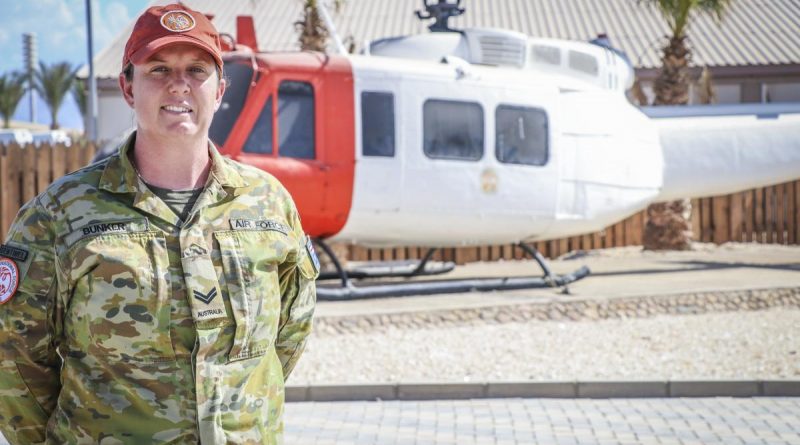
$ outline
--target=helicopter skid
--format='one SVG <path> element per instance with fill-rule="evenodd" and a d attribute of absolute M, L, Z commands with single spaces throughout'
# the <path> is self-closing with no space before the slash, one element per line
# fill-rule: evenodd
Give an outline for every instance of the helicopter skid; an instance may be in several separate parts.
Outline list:
<path fill-rule="evenodd" d="M 451 262 L 430 262 L 421 269 L 419 268 L 420 260 L 407 260 L 405 261 L 379 261 L 353 267 L 347 270 L 347 276 L 354 279 L 377 278 L 405 278 L 414 276 L 437 275 L 446 273 L 452 271 L 455 267 L 455 263 Z M 322 272 L 317 280 L 327 280 L 340 279 L 339 272 Z"/>
<path fill-rule="evenodd" d="M 317 299 L 325 301 L 336 301 L 358 299 L 412 296 L 457 293 L 515 290 L 553 287 L 551 288 L 563 287 L 587 276 L 591 273 L 588 267 L 584 266 L 569 274 L 533 277 L 480 278 L 439 281 L 425 281 L 405 283 L 393 283 L 369 285 L 360 287 L 348 282 L 347 286 L 336 288 L 317 286 Z"/>

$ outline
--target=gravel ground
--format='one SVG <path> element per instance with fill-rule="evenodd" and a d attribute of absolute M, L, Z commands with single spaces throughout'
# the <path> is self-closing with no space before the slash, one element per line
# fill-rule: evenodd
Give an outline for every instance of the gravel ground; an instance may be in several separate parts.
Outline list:
<path fill-rule="evenodd" d="M 535 319 L 442 327 L 431 325 L 401 327 L 383 326 L 379 329 L 348 333 L 315 331 L 291 379 L 293 385 L 347 383 L 523 381 L 530 380 L 565 381 L 575 380 L 732 379 L 800 379 L 800 307 L 780 306 L 761 310 L 743 310 L 731 312 L 709 312 L 685 315 L 658 315 L 640 318 L 619 318 L 540 321 Z"/>

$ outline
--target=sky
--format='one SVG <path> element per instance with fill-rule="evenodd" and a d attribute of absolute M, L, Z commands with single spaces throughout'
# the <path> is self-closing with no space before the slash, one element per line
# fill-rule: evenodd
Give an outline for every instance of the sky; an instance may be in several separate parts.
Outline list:
<path fill-rule="evenodd" d="M 66 60 L 76 67 L 87 63 L 86 0 L 0 0 L 0 74 L 23 70 L 23 54 L 22 35 L 29 32 L 36 33 L 39 60 L 48 65 Z M 93 47 L 95 56 L 111 42 L 117 33 L 138 16 L 149 4 L 150 0 L 92 0 Z M 65 128 L 83 129 L 83 123 L 76 104 L 70 93 L 59 113 L 58 122 Z M 30 121 L 29 102 L 27 95 L 20 103 L 13 120 Z M 50 124 L 49 112 L 45 103 L 38 99 L 36 122 Z"/>

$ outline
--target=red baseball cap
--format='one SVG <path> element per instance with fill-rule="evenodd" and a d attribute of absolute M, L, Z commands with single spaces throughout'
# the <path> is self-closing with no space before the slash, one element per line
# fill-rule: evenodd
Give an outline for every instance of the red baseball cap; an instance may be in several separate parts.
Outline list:
<path fill-rule="evenodd" d="M 208 52 L 219 66 L 223 66 L 221 55 L 219 34 L 206 16 L 181 4 L 170 4 L 170 5 L 150 7 L 139 17 L 126 44 L 122 62 L 123 69 L 130 63 L 138 64 L 144 62 L 158 51 L 169 45 L 180 43 L 184 43 L 193 45 Z"/>

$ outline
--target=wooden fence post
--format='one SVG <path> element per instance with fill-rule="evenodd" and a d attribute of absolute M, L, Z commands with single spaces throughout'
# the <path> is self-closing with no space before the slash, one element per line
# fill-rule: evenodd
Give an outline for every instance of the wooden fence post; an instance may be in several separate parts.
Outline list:
<path fill-rule="evenodd" d="M 786 223 L 785 200 L 786 196 L 785 191 L 785 184 L 779 184 L 775 186 L 775 242 L 779 244 L 785 244 L 785 221 Z"/>
<path fill-rule="evenodd" d="M 11 224 L 21 206 L 21 177 L 23 148 L 16 143 L 12 143 L 6 147 L 6 168 L 3 178 L 4 182 L 3 187 L 4 196 L 3 229 L 3 235 L 6 235 Z"/>
<path fill-rule="evenodd" d="M 728 222 L 729 222 L 729 213 L 728 196 L 717 196 L 712 199 L 713 242 L 716 244 L 721 244 L 729 241 L 729 236 L 730 230 Z"/>
<path fill-rule="evenodd" d="M 2 238 L 5 243 L 5 237 L 8 231 L 8 227 L 4 217 L 8 211 L 9 203 L 9 196 L 6 185 L 8 180 L 8 160 L 6 153 L 8 149 L 8 145 L 2 145 L 0 148 L 0 231 L 2 231 Z"/>
<path fill-rule="evenodd" d="M 789 212 L 790 216 L 790 219 L 793 229 L 790 229 L 793 237 L 789 240 L 791 244 L 795 244 L 800 243 L 800 181 L 796 181 L 790 185 L 793 192 L 793 198 L 790 202 L 793 207 L 793 211 Z"/>
<path fill-rule="evenodd" d="M 32 199 L 37 195 L 36 188 L 36 161 L 38 150 L 33 144 L 27 144 L 22 150 L 21 170 L 22 198 L 22 203 L 26 203 Z"/>

